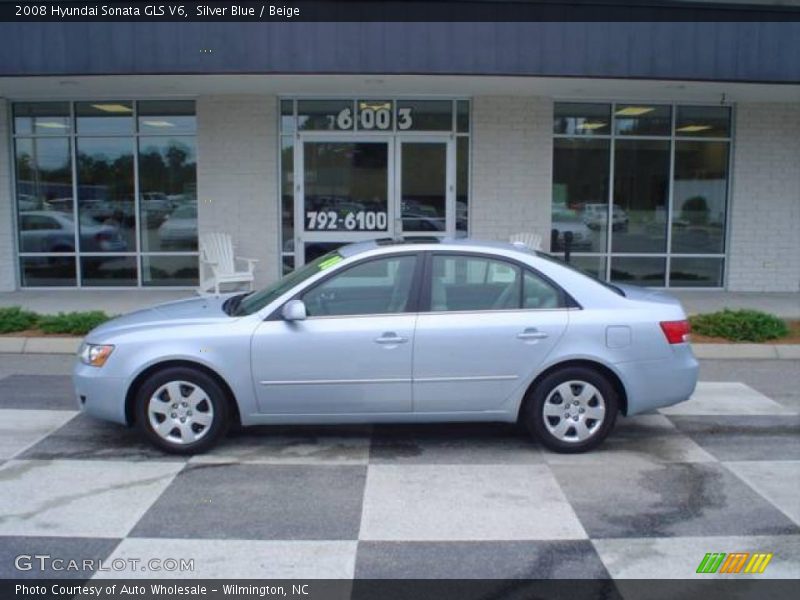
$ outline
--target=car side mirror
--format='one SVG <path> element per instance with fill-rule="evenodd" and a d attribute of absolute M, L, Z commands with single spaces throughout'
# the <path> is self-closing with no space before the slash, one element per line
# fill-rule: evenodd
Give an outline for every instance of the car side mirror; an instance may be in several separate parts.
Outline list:
<path fill-rule="evenodd" d="M 307 314 L 305 303 L 301 300 L 294 299 L 288 302 L 283 306 L 282 313 L 284 320 L 289 321 L 295 321 L 306 320 Z"/>

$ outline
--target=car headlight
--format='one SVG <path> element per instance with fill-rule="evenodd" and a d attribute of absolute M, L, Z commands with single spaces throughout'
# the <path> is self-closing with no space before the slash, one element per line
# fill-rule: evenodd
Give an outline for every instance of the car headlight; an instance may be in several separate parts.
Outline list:
<path fill-rule="evenodd" d="M 114 349 L 114 345 L 100 345 L 84 343 L 79 350 L 78 356 L 83 363 L 90 366 L 101 367 L 104 365 Z"/>

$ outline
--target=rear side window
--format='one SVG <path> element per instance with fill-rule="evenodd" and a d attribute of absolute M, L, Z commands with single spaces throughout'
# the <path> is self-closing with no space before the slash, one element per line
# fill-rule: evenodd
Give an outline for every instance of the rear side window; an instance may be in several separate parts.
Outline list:
<path fill-rule="evenodd" d="M 562 305 L 560 291 L 547 281 L 533 272 L 526 270 L 524 274 L 523 287 L 523 308 L 530 309 L 539 309 L 558 308 Z"/>

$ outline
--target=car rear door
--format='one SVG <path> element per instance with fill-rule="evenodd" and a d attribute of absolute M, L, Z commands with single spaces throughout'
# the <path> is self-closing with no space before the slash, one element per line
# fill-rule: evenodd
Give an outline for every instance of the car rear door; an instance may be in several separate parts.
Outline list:
<path fill-rule="evenodd" d="M 423 279 L 423 293 L 414 342 L 413 367 L 414 412 L 446 412 L 503 411 L 504 403 L 545 358 L 566 330 L 568 313 L 564 306 L 564 294 L 558 287 L 524 266 L 492 255 L 443 252 L 433 252 L 427 259 Z"/>
<path fill-rule="evenodd" d="M 316 414 L 320 415 L 386 413 L 406 413 L 412 410 L 411 389 L 412 350 L 422 264 L 417 253 L 405 253 L 368 259 L 335 273 L 300 295 L 307 307 L 308 317 L 302 321 L 267 320 L 258 327 L 252 341 L 252 365 L 260 412 L 270 414 Z"/>

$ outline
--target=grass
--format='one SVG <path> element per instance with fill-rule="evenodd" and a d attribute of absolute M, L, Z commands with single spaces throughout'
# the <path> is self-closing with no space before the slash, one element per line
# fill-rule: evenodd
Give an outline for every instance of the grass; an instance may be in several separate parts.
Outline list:
<path fill-rule="evenodd" d="M 93 311 L 62 313 L 55 315 L 40 315 L 34 312 L 24 310 L 18 306 L 0 308 L 0 334 L 6 334 L 18 332 L 29 332 L 33 334 L 54 334 L 85 335 L 97 326 L 112 318 L 102 311 Z"/>

